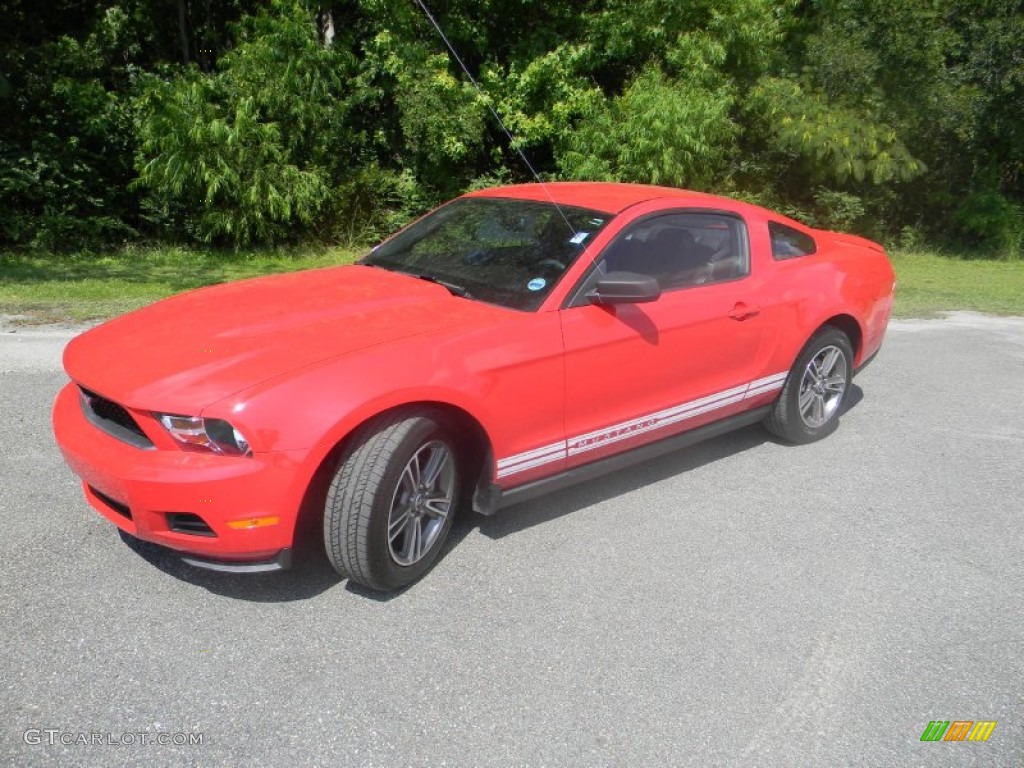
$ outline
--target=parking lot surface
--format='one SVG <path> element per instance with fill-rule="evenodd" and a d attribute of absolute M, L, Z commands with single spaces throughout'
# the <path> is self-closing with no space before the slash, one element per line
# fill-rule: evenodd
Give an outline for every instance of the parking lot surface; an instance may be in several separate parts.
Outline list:
<path fill-rule="evenodd" d="M 1024 762 L 1024 321 L 959 313 L 944 320 L 894 322 L 880 357 L 859 376 L 837 434 L 811 447 L 783 446 L 755 427 L 484 518 L 470 514 L 456 524 L 453 546 L 426 580 L 388 599 L 347 586 L 319 556 L 284 574 L 245 577 L 197 571 L 158 549 L 126 541 L 87 505 L 52 441 L 48 409 L 63 380 L 58 358 L 69 333 L 20 330 L 0 334 L 0 539 L 3 585 L 0 595 L 0 765 L 395 766 L 801 766 L 1020 765 Z M 921 742 L 922 732 L 933 721 L 997 721 L 987 742 Z"/>

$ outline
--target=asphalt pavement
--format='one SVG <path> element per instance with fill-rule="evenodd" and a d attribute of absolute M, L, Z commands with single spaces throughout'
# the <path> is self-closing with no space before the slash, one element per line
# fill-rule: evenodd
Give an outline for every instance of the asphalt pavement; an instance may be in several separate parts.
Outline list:
<path fill-rule="evenodd" d="M 801 766 L 1024 765 L 1024 407 L 1024 320 L 960 313 L 945 320 L 894 322 L 880 357 L 859 376 L 837 434 L 814 446 L 784 447 L 756 426 L 485 518 L 471 515 L 457 523 L 449 552 L 426 580 L 385 599 L 339 581 L 321 555 L 284 574 L 243 577 L 198 571 L 151 547 L 126 541 L 86 503 L 53 443 L 48 410 L 64 379 L 58 361 L 69 331 L 0 332 L 0 651 L 0 766 L 624 766 Z M 923 730 L 933 721 L 996 721 L 987 742 L 921 742 Z"/>

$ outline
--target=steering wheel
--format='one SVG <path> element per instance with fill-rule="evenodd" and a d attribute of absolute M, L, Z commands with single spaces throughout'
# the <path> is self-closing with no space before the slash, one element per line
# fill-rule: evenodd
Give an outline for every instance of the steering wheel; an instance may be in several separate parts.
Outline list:
<path fill-rule="evenodd" d="M 562 272 L 566 270 L 566 265 L 556 259 L 550 258 L 545 258 L 535 263 L 535 266 L 539 268 L 548 268 Z"/>
<path fill-rule="evenodd" d="M 482 249 L 475 249 L 463 257 L 463 263 L 467 265 L 478 266 L 486 264 L 493 260 L 494 256 L 492 252 L 486 251 Z"/>

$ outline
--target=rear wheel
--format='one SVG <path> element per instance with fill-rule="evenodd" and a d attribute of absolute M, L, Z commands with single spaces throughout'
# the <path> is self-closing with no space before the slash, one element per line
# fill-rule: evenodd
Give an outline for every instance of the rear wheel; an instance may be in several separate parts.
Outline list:
<path fill-rule="evenodd" d="M 338 572 L 372 589 L 388 591 L 410 584 L 425 574 L 436 562 L 452 524 L 461 495 L 459 458 L 456 443 L 447 427 L 436 414 L 406 412 L 382 416 L 359 428 L 338 466 L 327 495 L 324 518 L 324 531 L 328 557 Z"/>
<path fill-rule="evenodd" d="M 809 443 L 829 435 L 837 428 L 840 411 L 851 381 L 853 366 L 852 344 L 843 332 L 831 326 L 826 326 L 813 336 L 801 353 L 789 374 L 780 396 L 772 411 L 765 420 L 765 426 L 774 434 L 792 443 Z"/>

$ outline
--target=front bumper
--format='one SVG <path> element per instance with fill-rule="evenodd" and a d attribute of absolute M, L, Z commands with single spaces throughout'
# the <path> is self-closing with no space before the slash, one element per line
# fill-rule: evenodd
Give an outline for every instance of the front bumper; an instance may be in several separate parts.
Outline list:
<path fill-rule="evenodd" d="M 82 479 L 86 499 L 93 508 L 129 535 L 188 554 L 186 560 L 197 566 L 232 571 L 277 570 L 287 566 L 294 537 L 299 503 L 294 490 L 299 458 L 294 452 L 258 454 L 252 457 L 234 457 L 170 449 L 143 450 L 115 438 L 90 423 L 83 414 L 76 385 L 69 384 L 58 394 L 53 411 L 53 428 L 59 448 L 71 469 Z M 276 523 L 251 527 L 231 527 L 229 522 L 256 519 L 278 518 Z"/>

